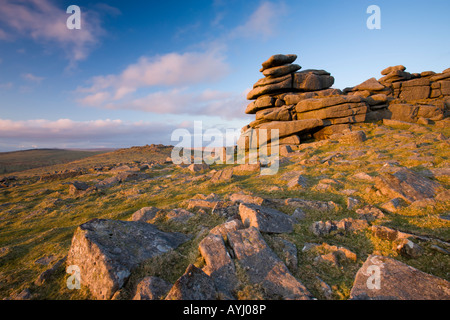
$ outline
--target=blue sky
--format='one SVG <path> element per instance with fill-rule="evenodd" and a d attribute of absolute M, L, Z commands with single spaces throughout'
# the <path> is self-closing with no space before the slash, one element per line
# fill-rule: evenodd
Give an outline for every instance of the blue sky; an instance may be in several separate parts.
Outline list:
<path fill-rule="evenodd" d="M 122 1 L 0 0 L 0 151 L 48 147 L 73 148 L 124 147 L 154 143 L 177 144 L 170 141 L 171 134 L 177 127 L 193 131 L 193 121 L 203 121 L 203 128 L 240 128 L 254 118 L 244 114 L 246 93 L 262 75 L 259 71 L 260 64 L 274 53 L 298 54 L 297 62 L 304 69 L 326 69 L 336 78 L 334 87 L 343 88 L 356 85 L 372 77 L 381 78 L 380 71 L 390 65 L 404 64 L 411 73 L 432 70 L 439 73 L 450 66 L 449 20 L 450 2 L 445 0 L 415 1 L 411 0 L 381 1 L 376 0 L 316 1 L 241 1 L 237 0 L 193 1 Z M 68 5 L 77 5 L 81 8 L 82 30 L 67 30 Z M 378 5 L 381 10 L 381 30 L 369 30 L 366 25 L 368 5 Z"/>

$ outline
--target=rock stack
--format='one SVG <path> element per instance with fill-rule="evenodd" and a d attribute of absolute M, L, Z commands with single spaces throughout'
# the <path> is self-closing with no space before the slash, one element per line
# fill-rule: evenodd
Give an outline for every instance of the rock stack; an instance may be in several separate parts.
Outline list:
<path fill-rule="evenodd" d="M 334 82 L 334 78 L 325 70 L 310 70 L 299 71 L 301 67 L 293 63 L 298 57 L 293 54 L 283 55 L 278 53 L 265 61 L 260 71 L 265 76 L 256 82 L 247 96 L 247 100 L 254 100 L 247 107 L 244 113 L 255 114 L 256 119 L 242 129 L 243 135 L 249 134 L 253 128 L 258 133 L 260 129 L 279 129 L 279 145 L 299 145 L 302 139 L 311 136 L 318 139 L 325 139 L 336 133 L 340 133 L 351 128 L 350 124 L 389 119 L 411 122 L 432 123 L 445 117 L 450 105 L 450 68 L 439 74 L 430 71 L 409 74 L 404 66 L 388 67 L 381 72 L 383 76 L 379 80 L 372 78 L 354 87 L 342 90 L 330 88 Z M 260 145 L 265 144 L 270 138 L 258 141 Z"/>

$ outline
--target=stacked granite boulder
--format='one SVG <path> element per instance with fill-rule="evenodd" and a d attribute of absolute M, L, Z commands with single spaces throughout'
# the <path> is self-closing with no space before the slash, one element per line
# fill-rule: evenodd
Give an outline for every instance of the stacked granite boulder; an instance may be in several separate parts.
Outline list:
<path fill-rule="evenodd" d="M 446 117 L 450 108 L 450 68 L 439 74 L 429 71 L 418 73 L 408 73 L 402 65 L 385 68 L 381 73 L 383 77 L 379 79 L 372 78 L 354 87 L 342 90 L 331 88 L 335 80 L 328 71 L 320 70 L 301 70 L 300 66 L 293 63 L 298 57 L 293 54 L 283 55 L 278 53 L 265 61 L 260 71 L 265 76 L 256 82 L 247 96 L 247 100 L 254 100 L 247 107 L 245 113 L 255 115 L 256 119 L 242 129 L 243 135 L 250 133 L 254 128 L 258 135 L 259 129 L 279 129 L 279 145 L 299 145 L 303 138 L 325 139 L 336 133 L 341 133 L 351 128 L 351 124 L 389 119 L 430 124 Z M 270 136 L 265 141 L 260 139 L 259 145 L 270 142 Z"/>
<path fill-rule="evenodd" d="M 247 105 L 246 114 L 256 114 L 256 119 L 243 129 L 244 133 L 251 129 L 279 129 L 279 144 L 298 145 L 303 137 L 309 137 L 313 135 L 327 127 L 333 127 L 326 129 L 332 134 L 336 125 L 341 129 L 343 124 L 365 122 L 368 106 L 363 97 L 344 95 L 341 90 L 329 88 L 334 84 L 334 78 L 327 71 L 310 69 L 302 71 L 300 65 L 292 64 L 298 56 L 292 54 L 288 55 L 277 54 L 271 57 L 263 63 L 260 71 L 265 77 L 257 81 L 247 96 L 247 100 L 256 100 Z"/>
<path fill-rule="evenodd" d="M 370 107 L 370 111 L 367 120 L 372 120 L 391 119 L 409 122 L 416 122 L 431 123 L 434 121 L 442 120 L 446 115 L 450 101 L 450 68 L 443 71 L 443 73 L 437 74 L 432 71 L 427 71 L 419 73 L 410 73 L 405 71 L 406 67 L 399 65 L 386 68 L 380 72 L 384 76 L 378 80 L 372 78 L 355 87 L 347 88 L 342 91 L 349 95 L 357 95 L 365 98 Z"/>

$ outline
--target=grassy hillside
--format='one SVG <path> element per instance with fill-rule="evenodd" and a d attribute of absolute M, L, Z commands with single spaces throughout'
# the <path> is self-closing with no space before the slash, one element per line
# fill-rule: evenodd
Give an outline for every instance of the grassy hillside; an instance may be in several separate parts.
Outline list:
<path fill-rule="evenodd" d="M 0 174 L 3 174 L 21 171 L 29 169 L 36 168 L 58 164 L 62 164 L 104 153 L 110 150 L 83 151 L 75 150 L 53 149 L 36 149 L 34 150 L 29 150 L 0 153 Z"/>
<path fill-rule="evenodd" d="M 371 181 L 357 180 L 354 173 L 362 172 L 375 177 L 383 168 L 400 165 L 425 176 L 431 170 L 443 170 L 449 167 L 449 144 L 450 128 L 436 128 L 431 126 L 391 127 L 374 124 L 365 124 L 358 127 L 367 134 L 367 141 L 357 145 L 328 141 L 303 145 L 301 150 L 282 160 L 277 175 L 262 176 L 257 173 L 236 175 L 228 182 L 213 183 L 208 172 L 193 173 L 186 168 L 167 163 L 140 170 L 141 163 L 164 159 L 170 155 L 170 147 L 149 146 L 119 150 L 79 160 L 68 164 L 23 171 L 17 185 L 0 189 L 0 299 L 12 297 L 26 289 L 33 293 L 33 299 L 93 299 L 85 286 L 80 290 L 67 290 L 65 266 L 61 266 L 43 285 L 35 285 L 35 279 L 56 261 L 67 255 L 74 232 L 79 225 L 93 218 L 128 220 L 134 212 L 144 207 L 153 206 L 162 209 L 187 208 L 185 200 L 212 193 L 225 200 L 233 193 L 242 191 L 269 199 L 301 198 L 311 200 L 334 201 L 342 209 L 335 211 L 306 210 L 306 217 L 295 225 L 292 234 L 264 235 L 266 242 L 282 257 L 282 252 L 277 249 L 275 242 L 277 235 L 296 245 L 299 256 L 297 270 L 291 271 L 318 299 L 325 299 L 323 293 L 316 287 L 317 277 L 329 284 L 333 292 L 333 299 L 348 299 L 356 272 L 371 253 L 380 254 L 394 258 L 427 273 L 449 280 L 450 256 L 432 248 L 450 241 L 450 222 L 442 217 L 448 215 L 450 205 L 449 201 L 437 201 L 431 205 L 403 206 L 396 213 L 384 212 L 385 217 L 373 223 L 407 232 L 429 237 L 431 241 L 420 241 L 425 253 L 418 258 L 407 258 L 397 253 L 395 243 L 375 237 L 368 228 L 355 233 L 318 236 L 311 231 L 311 225 L 318 220 L 338 220 L 349 217 L 358 219 L 355 209 L 347 208 L 348 194 L 366 204 L 380 206 L 391 198 L 378 192 Z M 124 291 L 130 299 L 136 281 L 146 276 L 154 275 L 174 283 L 190 263 L 202 268 L 204 262 L 198 251 L 198 244 L 211 228 L 223 222 L 223 217 L 199 210 L 187 223 L 179 223 L 168 220 L 164 212 L 156 217 L 154 224 L 163 231 L 175 231 L 192 235 L 192 239 L 175 250 L 147 262 L 134 274 Z M 125 181 L 100 190 L 79 195 L 70 194 L 68 185 L 75 180 L 94 185 L 118 174 L 108 166 L 116 167 L 126 163 L 148 177 L 137 181 Z M 355 262 L 347 262 L 341 267 L 315 262 L 316 252 L 303 252 L 302 248 L 308 243 L 326 244 L 346 247 L 358 256 Z M 101 170 L 88 170 L 86 174 L 71 178 L 52 181 L 39 181 L 24 174 L 34 175 L 44 170 L 56 171 L 60 168 L 89 167 L 106 166 Z M 286 176 L 291 176 L 297 172 L 306 178 L 307 187 L 298 189 L 288 189 Z M 237 295 L 242 298 L 259 298 L 259 291 L 248 284 Z M 449 175 L 443 175 L 432 178 L 448 189 L 450 185 Z M 288 214 L 293 214 L 294 208 L 280 204 L 276 208 Z M 318 188 L 323 180 L 336 181 L 326 189 Z M 214 164 L 209 168 L 219 170 L 229 166 Z M 43 259 L 50 259 L 48 266 L 37 262 Z"/>

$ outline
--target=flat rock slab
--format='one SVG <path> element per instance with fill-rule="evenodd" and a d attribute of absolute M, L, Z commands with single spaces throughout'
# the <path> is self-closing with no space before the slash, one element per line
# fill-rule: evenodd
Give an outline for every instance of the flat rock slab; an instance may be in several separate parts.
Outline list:
<path fill-rule="evenodd" d="M 336 211 L 340 208 L 337 204 L 332 201 L 328 201 L 308 200 L 296 198 L 289 198 L 284 201 L 285 205 L 308 210 L 314 210 L 323 211 L 334 210 Z"/>
<path fill-rule="evenodd" d="M 377 300 L 450 300 L 450 282 L 440 278 L 423 272 L 391 258 L 380 256 L 372 255 L 371 254 L 358 272 L 354 281 L 354 284 L 350 294 L 350 298 L 356 300 L 370 299 Z M 379 290 L 377 288 L 377 282 L 373 279 L 376 275 L 376 270 L 380 270 Z"/>
<path fill-rule="evenodd" d="M 380 174 L 376 179 L 376 187 L 384 194 L 388 196 L 401 198 L 407 202 L 411 203 L 418 200 L 422 200 L 435 197 L 444 188 L 440 184 L 427 178 L 413 172 L 405 168 L 404 167 L 392 174 L 385 172 Z"/>
<path fill-rule="evenodd" d="M 166 300 L 216 300 L 217 296 L 217 292 L 214 283 L 212 279 L 200 269 L 191 264 L 188 267 L 183 275 L 178 279 L 169 292 L 165 299 Z"/>
<path fill-rule="evenodd" d="M 212 278 L 218 291 L 223 293 L 226 297 L 232 297 L 232 293 L 237 287 L 239 282 L 238 281 L 234 264 L 230 256 L 227 251 L 223 238 L 219 235 L 209 234 L 199 243 L 199 250 L 207 265 L 203 269 L 204 272 Z"/>
<path fill-rule="evenodd" d="M 320 127 L 324 125 L 323 121 L 319 119 L 302 119 L 304 120 L 282 121 L 274 121 L 262 124 L 258 126 L 258 129 L 265 129 L 269 130 L 274 129 L 279 129 L 279 138 L 290 136 L 294 134 L 310 131 L 315 128 Z"/>
<path fill-rule="evenodd" d="M 97 299 L 110 299 L 116 291 L 121 288 L 135 267 L 145 260 L 162 254 L 177 247 L 189 239 L 186 235 L 179 233 L 167 233 L 161 231 L 151 224 L 140 222 L 99 219 L 94 219 L 77 227 L 73 237 L 67 260 L 67 265 L 77 265 L 80 269 L 82 285 L 86 285 Z"/>
<path fill-rule="evenodd" d="M 163 279 L 154 276 L 150 276 L 144 278 L 138 283 L 135 294 L 132 300 L 159 300 L 171 289 L 172 285 Z"/>
<path fill-rule="evenodd" d="M 272 55 L 269 59 L 262 63 L 262 68 L 260 69 L 260 73 L 267 69 L 272 67 L 279 66 L 292 63 L 293 62 L 297 59 L 297 55 L 293 54 L 286 54 L 288 55 L 281 54 Z"/>
<path fill-rule="evenodd" d="M 309 300 L 313 297 L 303 284 L 293 277 L 286 266 L 275 254 L 268 246 L 257 229 L 253 227 L 236 231 L 228 234 L 228 240 L 235 253 L 236 258 L 247 273 L 250 282 L 254 284 L 260 284 L 272 298 L 277 297 L 282 299 Z"/>
<path fill-rule="evenodd" d="M 257 228 L 259 231 L 267 233 L 289 233 L 293 231 L 293 219 L 289 216 L 277 210 L 269 208 L 251 204 L 245 203 L 241 203 L 239 207 L 239 214 L 244 225 L 247 227 L 251 226 Z"/>

